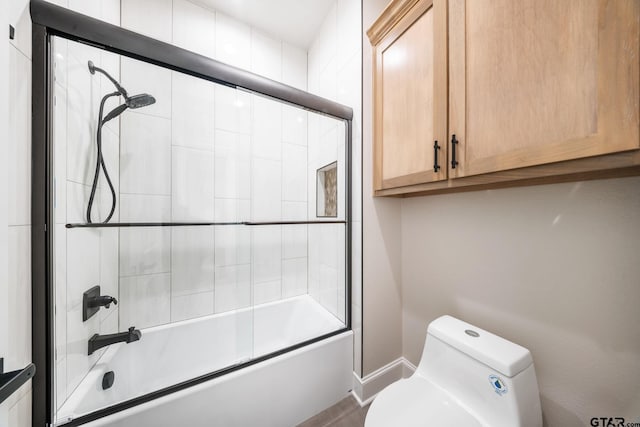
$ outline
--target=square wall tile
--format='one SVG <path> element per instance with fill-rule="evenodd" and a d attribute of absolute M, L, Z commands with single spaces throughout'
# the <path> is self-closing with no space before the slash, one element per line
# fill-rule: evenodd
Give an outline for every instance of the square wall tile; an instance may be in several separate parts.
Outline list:
<path fill-rule="evenodd" d="M 212 221 L 214 217 L 214 152 L 198 150 L 174 146 L 172 152 L 172 221 L 201 221 L 205 222 Z"/>
<path fill-rule="evenodd" d="M 11 108 L 9 108 L 9 122 L 7 172 L 7 176 L 11 178 L 7 183 L 8 191 L 8 225 L 25 225 L 31 223 L 31 202 L 30 198 L 31 188 L 31 63 L 24 55 L 11 46 L 9 58 L 9 78 L 11 82 L 9 93 Z"/>
<path fill-rule="evenodd" d="M 213 292 L 208 292 L 172 297 L 171 304 L 171 321 L 175 322 L 213 314 L 214 310 L 214 293 Z"/>
<path fill-rule="evenodd" d="M 123 56 L 121 58 L 121 77 L 122 85 L 128 92 L 130 96 L 144 93 L 152 95 L 156 101 L 154 104 L 136 110 L 135 112 L 167 118 L 171 118 L 171 99 L 172 71 L 166 68 L 161 67 Z M 123 117 L 129 113 L 125 112 Z M 132 0 L 127 0 L 127 3 Z"/>
<path fill-rule="evenodd" d="M 251 290 L 250 267 L 249 263 L 241 265 L 237 265 L 216 267 L 215 274 L 215 312 L 218 313 L 247 307 L 251 305 Z"/>
<path fill-rule="evenodd" d="M 171 121 L 163 118 L 130 112 L 125 114 L 122 119 L 121 141 L 120 176 L 121 193 L 168 195 L 171 194 Z"/>
<path fill-rule="evenodd" d="M 216 198 L 240 199 L 249 199 L 251 195 L 251 168 L 250 145 L 251 139 L 249 135 L 229 132 L 225 131 L 216 131 L 215 158 L 215 194 Z"/>
<path fill-rule="evenodd" d="M 215 43 L 216 41 L 215 57 L 217 60 L 233 66 L 247 70 L 251 69 L 251 28 L 245 24 L 219 12 L 216 12 L 216 30 Z"/>
<path fill-rule="evenodd" d="M 214 286 L 214 257 L 215 253 L 214 240 L 214 227 L 176 227 L 172 229 L 171 254 L 171 292 L 173 297 L 196 293 L 213 292 Z M 213 298 L 211 303 L 213 307 Z"/>
<path fill-rule="evenodd" d="M 170 274 L 152 274 L 154 275 L 134 276 L 120 279 L 120 290 L 121 300 L 119 306 L 120 321 L 121 329 L 125 330 L 129 327 L 134 326 L 139 329 L 165 324 L 170 321 L 170 316 L 171 294 L 170 287 L 171 281 Z"/>
<path fill-rule="evenodd" d="M 214 104 L 215 84 L 192 76 L 177 72 L 172 72 L 172 145 L 212 151 L 214 146 Z"/>
<path fill-rule="evenodd" d="M 136 32 L 168 43 L 172 43 L 172 12 L 173 4 L 172 0 L 124 0 L 121 6 L 121 21 L 122 27 Z"/>
<path fill-rule="evenodd" d="M 282 297 L 286 298 L 306 294 L 307 292 L 307 258 L 287 259 L 283 261 L 283 284 Z"/>
<path fill-rule="evenodd" d="M 215 49 L 216 17 L 214 12 L 186 0 L 173 0 L 173 44 L 183 48 L 210 58 L 215 58 Z"/>
<path fill-rule="evenodd" d="M 251 95 L 246 92 L 220 85 L 217 85 L 215 89 L 215 118 L 214 120 L 216 129 L 239 133 L 250 134 L 252 121 L 251 118 Z"/>
<path fill-rule="evenodd" d="M 251 71 L 258 74 L 276 81 L 280 81 L 282 77 L 282 43 L 265 34 L 258 31 L 252 27 L 251 32 Z"/>

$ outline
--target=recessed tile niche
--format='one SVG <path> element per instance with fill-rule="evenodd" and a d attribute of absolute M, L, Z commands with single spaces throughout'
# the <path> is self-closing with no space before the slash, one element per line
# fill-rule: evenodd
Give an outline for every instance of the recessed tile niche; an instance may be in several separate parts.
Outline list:
<path fill-rule="evenodd" d="M 325 166 L 317 170 L 316 198 L 317 202 L 316 217 L 337 217 L 338 206 L 337 205 L 337 161 Z"/>

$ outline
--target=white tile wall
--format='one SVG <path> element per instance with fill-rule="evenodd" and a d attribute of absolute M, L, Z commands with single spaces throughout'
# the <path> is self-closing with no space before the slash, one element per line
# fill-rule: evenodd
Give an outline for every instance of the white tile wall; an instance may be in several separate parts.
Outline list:
<path fill-rule="evenodd" d="M 73 310 L 82 304 L 82 293 L 92 287 L 100 284 L 100 230 L 96 229 L 90 229 L 79 228 L 68 230 L 67 235 L 67 310 Z"/>
<path fill-rule="evenodd" d="M 251 28 L 247 25 L 216 11 L 216 34 L 215 39 L 216 47 L 215 52 L 216 54 L 215 59 L 242 69 L 249 70 L 251 66 Z"/>
<path fill-rule="evenodd" d="M 121 153 L 120 174 L 121 192 L 133 194 L 171 195 L 171 123 L 169 119 L 143 114 L 128 112 L 123 115 L 121 122 Z"/>
<path fill-rule="evenodd" d="M 216 131 L 215 141 L 215 167 L 214 165 L 215 176 L 214 180 L 215 186 L 215 194 L 216 198 L 232 199 L 243 199 L 248 200 L 251 196 L 251 184 L 250 180 L 251 172 L 251 167 L 250 148 L 251 140 L 250 135 L 221 131 Z M 235 217 L 231 220 L 241 219 L 241 217 Z"/>
<path fill-rule="evenodd" d="M 251 71 L 274 80 L 280 81 L 282 76 L 282 43 L 255 29 L 251 30 Z"/>
<path fill-rule="evenodd" d="M 121 84 L 128 92 L 130 96 L 145 93 L 152 95 L 156 101 L 153 105 L 147 106 L 136 111 L 144 114 L 167 118 L 171 118 L 171 113 L 172 105 L 171 101 L 172 89 L 172 72 L 168 69 L 160 67 L 140 61 L 124 57 L 121 58 Z M 127 117 L 127 113 L 122 117 Z"/>
<path fill-rule="evenodd" d="M 8 225 L 26 225 L 31 223 L 31 205 L 30 196 L 31 178 L 30 173 L 31 147 L 30 143 L 31 137 L 30 107 L 31 91 L 30 77 L 31 73 L 31 62 L 23 53 L 14 48 L 10 48 L 10 62 L 9 75 L 10 81 L 15 83 L 10 85 L 10 99 L 15 100 L 9 109 L 9 120 L 8 157 L 7 172 L 9 177 L 8 184 L 8 203 L 10 207 Z"/>
<path fill-rule="evenodd" d="M 173 44 L 211 58 L 215 58 L 215 48 L 216 20 L 215 13 L 191 2 L 186 0 L 173 0 Z"/>
<path fill-rule="evenodd" d="M 264 97 L 253 95 L 252 98 L 253 109 L 252 132 L 252 156 L 263 159 L 277 160 L 281 160 L 282 154 L 282 149 L 281 145 L 282 139 L 282 115 L 280 103 Z"/>
<path fill-rule="evenodd" d="M 214 118 L 214 92 L 215 84 L 204 80 L 176 72 L 172 72 L 172 145 L 212 151 L 214 146 Z"/>
<path fill-rule="evenodd" d="M 282 82 L 289 85 L 302 90 L 307 90 L 307 52 L 303 49 L 284 42 L 282 44 Z"/>
<path fill-rule="evenodd" d="M 133 326 L 139 329 L 153 326 L 168 323 L 171 317 L 171 277 L 169 273 L 120 277 L 120 293 L 121 297 L 119 308 L 121 330 Z"/>
<path fill-rule="evenodd" d="M 250 271 L 251 267 L 248 263 L 243 265 L 236 265 L 216 267 L 215 274 L 215 312 L 222 312 L 247 307 L 251 305 L 251 282 Z"/>
<path fill-rule="evenodd" d="M 121 23 L 122 27 L 159 40 L 170 43 L 172 42 L 172 16 L 173 0 L 122 0 L 121 7 Z"/>
<path fill-rule="evenodd" d="M 172 167 L 171 171 L 172 181 L 172 189 L 171 193 L 172 203 L 172 221 L 211 221 L 214 217 L 214 156 L 213 152 L 174 146 L 172 152 Z"/>
<path fill-rule="evenodd" d="M 211 311 L 206 314 L 211 314 L 213 310 L 214 270 L 215 265 L 214 260 L 215 248 L 214 231 L 213 227 L 177 227 L 172 230 L 171 289 L 172 298 L 193 294 L 207 292 L 211 293 Z"/>
<path fill-rule="evenodd" d="M 239 133 L 250 134 L 252 129 L 251 116 L 251 95 L 246 92 L 224 86 L 216 86 L 215 93 L 215 119 L 216 129 Z"/>

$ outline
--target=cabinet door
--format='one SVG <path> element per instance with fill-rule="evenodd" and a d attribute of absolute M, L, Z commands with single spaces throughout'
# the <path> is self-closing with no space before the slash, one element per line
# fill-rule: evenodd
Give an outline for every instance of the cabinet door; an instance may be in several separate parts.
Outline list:
<path fill-rule="evenodd" d="M 449 81 L 450 85 L 449 114 L 449 139 L 453 133 L 459 142 L 456 147 L 459 164 L 450 170 L 450 177 L 460 177 L 612 153 L 639 148 L 639 27 L 640 3 L 636 0 L 491 0 L 481 1 L 449 0 Z"/>
<path fill-rule="evenodd" d="M 378 190 L 447 179 L 446 159 L 447 134 L 446 119 L 447 110 L 446 31 L 446 0 L 393 1 L 369 32 L 374 48 L 374 136 L 375 140 L 374 159 L 374 188 Z M 403 14 L 397 13 L 403 9 L 410 8 Z M 436 159 L 439 164 L 439 170 L 435 171 Z M 436 141 L 441 148 L 433 148 Z"/>

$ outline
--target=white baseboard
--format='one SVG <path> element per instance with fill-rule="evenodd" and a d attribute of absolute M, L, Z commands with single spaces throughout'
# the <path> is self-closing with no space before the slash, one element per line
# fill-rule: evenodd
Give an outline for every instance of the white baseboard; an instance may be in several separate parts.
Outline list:
<path fill-rule="evenodd" d="M 361 379 L 354 371 L 353 376 L 353 387 L 352 394 L 362 407 L 370 403 L 380 391 L 392 383 L 401 379 L 409 377 L 414 373 L 416 368 L 413 364 L 403 357 L 401 357 L 371 373 Z"/>

